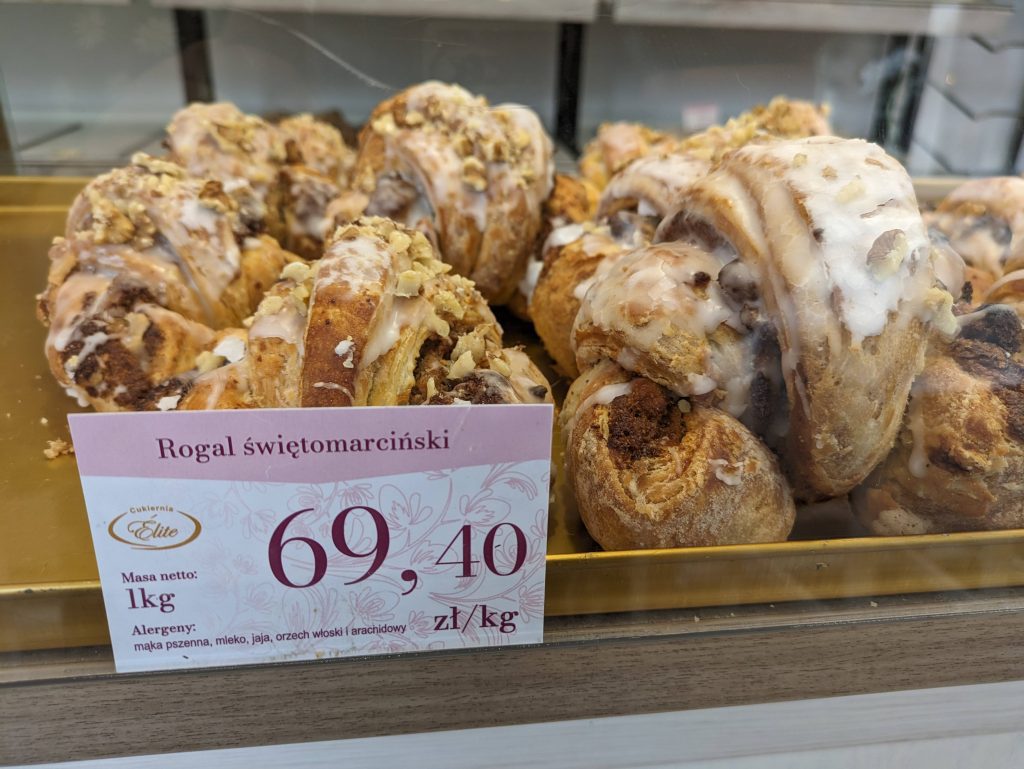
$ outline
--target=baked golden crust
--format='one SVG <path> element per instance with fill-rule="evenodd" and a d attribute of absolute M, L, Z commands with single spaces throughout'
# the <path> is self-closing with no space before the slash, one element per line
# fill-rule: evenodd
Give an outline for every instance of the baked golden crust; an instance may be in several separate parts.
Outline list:
<path fill-rule="evenodd" d="M 693 405 L 644 378 L 635 378 L 607 360 L 594 367 L 574 384 L 565 406 L 574 410 L 567 423 L 568 466 L 582 519 L 595 540 L 606 550 L 701 546 L 778 541 L 786 539 L 795 519 L 795 508 L 784 477 L 770 451 L 738 421 L 716 409 Z"/>
<path fill-rule="evenodd" d="M 544 248 L 544 263 L 532 295 L 529 310 L 534 326 L 546 349 L 556 363 L 556 368 L 566 376 L 575 377 L 579 372 L 572 340 L 573 324 L 589 283 L 603 262 L 627 251 L 627 247 L 612 236 L 609 228 L 584 225 L 570 225 L 553 231 Z"/>
<path fill-rule="evenodd" d="M 508 302 L 522 277 L 541 226 L 541 205 L 552 188 L 552 147 L 535 114 L 526 108 L 509 105 L 489 107 L 483 98 L 475 97 L 459 87 L 429 81 L 402 92 L 377 106 L 361 133 L 355 177 L 356 188 L 368 196 L 367 214 L 386 216 L 423 231 L 433 238 L 445 261 L 459 274 L 471 278 L 489 302 Z"/>
<path fill-rule="evenodd" d="M 935 340 L 929 351 L 927 366 L 915 383 L 898 438 L 889 456 L 853 494 L 854 509 L 870 531 L 878 536 L 1017 528 L 1024 526 L 1024 394 L 1024 359 L 1021 355 L 1022 331 L 1019 317 L 1009 308 L 995 305 L 964 318 L 962 336 L 950 342 Z"/>
<path fill-rule="evenodd" d="M 554 179 L 554 188 L 542 207 L 542 227 L 524 275 L 509 303 L 509 309 L 520 318 L 530 321 L 529 304 L 544 264 L 545 244 L 553 231 L 560 228 L 591 221 L 596 213 L 597 195 L 596 189 L 586 181 L 577 177 L 556 173 Z"/>
<path fill-rule="evenodd" d="M 656 130 L 638 123 L 617 122 L 600 124 L 595 137 L 586 145 L 579 161 L 579 169 L 582 177 L 600 191 L 604 189 L 613 176 L 637 159 L 658 151 L 671 151 L 679 140 L 667 133 Z"/>
<path fill-rule="evenodd" d="M 335 127 L 308 114 L 304 113 L 285 118 L 278 123 L 277 127 L 283 138 L 287 160 L 290 165 L 304 166 L 331 180 L 341 187 L 346 189 L 350 186 L 356 158 L 355 149 L 346 145 L 341 133 Z"/>

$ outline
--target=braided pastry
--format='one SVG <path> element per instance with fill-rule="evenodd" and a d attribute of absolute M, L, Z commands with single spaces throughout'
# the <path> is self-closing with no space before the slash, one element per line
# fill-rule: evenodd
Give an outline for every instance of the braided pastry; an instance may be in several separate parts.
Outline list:
<path fill-rule="evenodd" d="M 339 228 L 330 239 L 323 258 L 311 264 L 291 263 L 260 304 L 246 333 L 239 335 L 238 355 L 198 377 L 180 404 L 181 409 L 263 407 L 552 402 L 549 385 L 521 351 L 501 348 L 501 330 L 484 301 L 468 280 L 448 273 L 449 267 L 438 260 L 425 236 L 384 219 L 365 218 Z"/>
<path fill-rule="evenodd" d="M 1015 528 L 1024 526 L 1024 365 L 1024 330 L 1016 313 L 1010 308 L 994 305 L 960 319 L 962 327 L 959 337 L 951 341 L 934 339 L 923 374 L 915 381 L 900 434 L 891 454 L 852 495 L 855 510 L 870 531 L 881 536 Z"/>
<path fill-rule="evenodd" d="M 217 329 L 240 325 L 286 263 L 296 259 L 269 238 L 248 236 L 235 200 L 225 193 L 220 182 L 190 178 L 180 166 L 137 154 L 131 166 L 102 175 L 89 183 L 70 208 L 64 237 L 54 240 L 47 288 L 39 298 L 39 316 L 50 327 L 45 347 L 53 375 L 70 393 L 99 410 L 154 408 L 163 397 L 172 397 L 186 385 L 197 356 L 216 347 L 220 341 Z"/>
<path fill-rule="evenodd" d="M 541 205 L 552 189 L 552 146 L 535 113 L 523 107 L 508 104 L 490 108 L 482 97 L 475 97 L 458 86 L 427 82 L 408 89 L 377 106 L 361 133 L 355 177 L 357 189 L 369 197 L 366 214 L 387 217 L 424 231 L 436 244 L 443 258 L 459 274 L 471 278 L 489 302 L 509 302 L 523 276 L 542 223 Z"/>
<path fill-rule="evenodd" d="M 614 550 L 659 547 L 679 547 L 779 541 L 787 538 L 795 519 L 794 504 L 785 479 L 773 454 L 744 426 L 721 410 L 694 404 L 647 379 L 635 377 L 606 359 L 583 374 L 572 386 L 565 402 L 563 433 L 567 441 L 566 462 L 583 521 L 594 538 L 604 549 Z"/>

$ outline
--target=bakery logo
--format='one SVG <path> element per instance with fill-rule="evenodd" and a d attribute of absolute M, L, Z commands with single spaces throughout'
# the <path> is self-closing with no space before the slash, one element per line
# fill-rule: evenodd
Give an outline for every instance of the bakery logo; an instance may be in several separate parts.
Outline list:
<path fill-rule="evenodd" d="M 163 550 L 181 547 L 195 540 L 199 535 L 202 528 L 199 520 L 189 514 L 166 505 L 141 505 L 130 509 L 113 519 L 108 527 L 108 532 L 113 539 L 137 549 L 152 550 Z"/>

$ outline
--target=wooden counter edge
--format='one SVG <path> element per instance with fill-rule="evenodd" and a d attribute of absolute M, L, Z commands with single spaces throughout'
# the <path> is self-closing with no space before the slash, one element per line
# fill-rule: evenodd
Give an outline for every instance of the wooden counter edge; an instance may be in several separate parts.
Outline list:
<path fill-rule="evenodd" d="M 548 620 L 547 644 L 537 646 L 146 674 L 112 674 L 107 651 L 75 663 L 52 653 L 40 665 L 50 673 L 15 678 L 10 660 L 0 667 L 0 763 L 41 762 L 337 739 L 656 712 L 1024 679 L 1024 658 L 1018 650 L 1024 631 L 1024 590 L 1001 590 L 926 597 L 910 597 L 736 609 L 662 612 Z"/>

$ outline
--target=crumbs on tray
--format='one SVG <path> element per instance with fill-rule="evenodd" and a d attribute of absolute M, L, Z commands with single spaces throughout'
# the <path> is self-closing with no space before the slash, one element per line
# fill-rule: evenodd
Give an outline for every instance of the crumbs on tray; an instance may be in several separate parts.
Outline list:
<path fill-rule="evenodd" d="M 74 450 L 73 446 L 65 440 L 59 438 L 47 442 L 47 447 L 43 452 L 45 457 L 50 460 L 55 459 L 60 456 L 73 454 Z"/>

